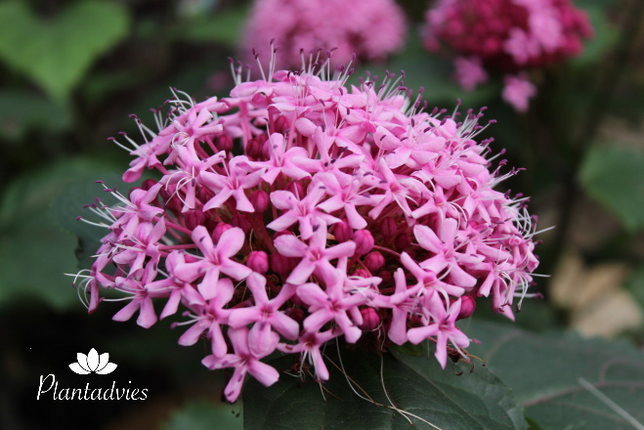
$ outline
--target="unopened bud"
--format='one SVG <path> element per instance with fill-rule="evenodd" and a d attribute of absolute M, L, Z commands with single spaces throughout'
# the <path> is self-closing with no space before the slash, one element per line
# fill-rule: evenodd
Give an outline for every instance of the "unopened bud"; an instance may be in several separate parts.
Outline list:
<path fill-rule="evenodd" d="M 375 330 L 379 326 L 380 322 L 380 317 L 376 310 L 372 308 L 368 307 L 359 310 L 362 316 L 363 322 L 360 327 L 362 330 L 369 331 Z"/>
<path fill-rule="evenodd" d="M 395 236 L 394 245 L 397 251 L 404 251 L 408 249 L 411 243 L 411 239 L 408 233 L 406 232 L 402 232 Z"/>
<path fill-rule="evenodd" d="M 462 319 L 467 318 L 473 314 L 476 308 L 476 303 L 474 298 L 470 296 L 463 296 L 460 298 L 461 302 L 461 308 L 457 319 Z"/>
<path fill-rule="evenodd" d="M 263 158 L 263 142 L 261 142 L 256 138 L 251 138 L 246 144 L 245 150 L 245 154 L 249 157 L 257 160 Z"/>
<path fill-rule="evenodd" d="M 394 219 L 389 217 L 384 219 L 380 222 L 380 228 L 383 238 L 385 242 L 389 242 L 394 239 L 397 233 L 397 225 Z"/>
<path fill-rule="evenodd" d="M 232 226 L 241 228 L 244 231 L 245 235 L 249 233 L 251 229 L 251 225 L 249 220 L 248 219 L 245 215 L 236 215 L 231 219 L 231 224 Z"/>
<path fill-rule="evenodd" d="M 375 251 L 367 254 L 364 260 L 365 267 L 373 273 L 382 268 L 385 264 L 385 260 L 383 256 L 380 252 Z"/>
<path fill-rule="evenodd" d="M 367 230 L 359 230 L 353 234 L 353 239 L 356 245 L 355 255 L 361 256 L 366 254 L 372 250 L 375 242 L 373 237 L 371 233 Z"/>
<path fill-rule="evenodd" d="M 382 279 L 382 281 L 381 281 L 383 284 L 389 282 L 393 279 L 391 272 L 386 270 L 382 270 L 376 275 Z"/>
<path fill-rule="evenodd" d="M 295 268 L 291 258 L 283 256 L 281 253 L 275 252 L 270 255 L 270 266 L 272 271 L 276 273 L 285 280 L 287 278 L 291 270 Z"/>
<path fill-rule="evenodd" d="M 142 189 L 147 191 L 148 190 L 158 183 L 159 182 L 153 179 L 145 179 L 141 185 L 141 187 Z"/>
<path fill-rule="evenodd" d="M 352 275 L 353 276 L 365 278 L 369 278 L 371 275 L 367 270 L 363 269 L 356 269 Z"/>
<path fill-rule="evenodd" d="M 261 274 L 265 274 L 269 270 L 269 266 L 268 255 L 263 251 L 252 251 L 249 255 L 247 262 L 247 266 L 252 270 Z"/>
<path fill-rule="evenodd" d="M 302 184 L 298 181 L 299 182 L 292 182 L 287 185 L 286 189 L 292 193 L 297 197 L 300 199 L 303 199 L 305 195 L 304 189 Z"/>
<path fill-rule="evenodd" d="M 297 307 L 291 307 L 293 308 L 288 308 L 284 311 L 287 316 L 288 316 L 297 322 L 300 323 L 304 320 L 304 316 L 305 316 L 304 312 L 301 308 Z"/>
<path fill-rule="evenodd" d="M 212 238 L 214 243 L 218 243 L 220 238 L 223 233 L 232 227 L 231 225 L 224 223 L 219 223 L 215 228 L 212 233 Z"/>
<path fill-rule="evenodd" d="M 256 190 L 251 194 L 250 199 L 256 213 L 263 213 L 267 209 L 269 201 L 269 196 L 265 191 L 261 190 Z"/>
<path fill-rule="evenodd" d="M 232 151 L 233 147 L 233 139 L 229 136 L 225 134 L 217 137 L 217 139 L 216 146 L 218 150 L 231 151 Z"/>
<path fill-rule="evenodd" d="M 289 129 L 290 125 L 288 119 L 284 116 L 279 116 L 274 122 L 274 128 L 275 132 L 279 133 L 283 133 Z"/>
<path fill-rule="evenodd" d="M 193 230 L 198 226 L 203 224 L 206 218 L 203 212 L 199 209 L 194 209 L 196 210 L 189 211 L 184 214 L 185 225 L 188 229 Z"/>
<path fill-rule="evenodd" d="M 353 231 L 346 220 L 333 224 L 333 232 L 335 239 L 339 242 L 343 242 L 347 241 L 351 239 L 353 235 Z"/>

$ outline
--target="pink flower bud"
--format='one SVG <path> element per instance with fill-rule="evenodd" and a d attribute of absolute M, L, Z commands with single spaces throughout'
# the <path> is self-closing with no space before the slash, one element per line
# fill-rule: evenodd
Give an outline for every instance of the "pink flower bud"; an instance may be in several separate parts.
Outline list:
<path fill-rule="evenodd" d="M 231 219 L 231 224 L 232 226 L 241 228 L 244 232 L 244 233 L 248 234 L 249 233 L 251 229 L 251 225 L 249 220 L 248 219 L 245 215 L 236 215 Z"/>
<path fill-rule="evenodd" d="M 362 330 L 369 331 L 375 330 L 379 325 L 380 323 L 380 317 L 376 310 L 372 308 L 368 307 L 360 309 L 361 314 L 363 319 L 363 323 L 360 327 Z"/>
<path fill-rule="evenodd" d="M 287 185 L 286 189 L 301 199 L 304 198 L 305 194 L 304 189 L 302 184 L 298 181 L 299 182 L 292 182 Z"/>
<path fill-rule="evenodd" d="M 203 212 L 199 209 L 195 209 L 184 214 L 185 225 L 188 229 L 193 230 L 199 225 L 203 225 L 206 218 Z"/>
<path fill-rule="evenodd" d="M 266 94 L 259 92 L 254 95 L 251 100 L 252 100 L 253 105 L 257 108 L 265 108 L 269 105 L 269 100 Z"/>
<path fill-rule="evenodd" d="M 457 319 L 462 319 L 467 318 L 472 315 L 476 308 L 476 303 L 474 298 L 470 296 L 462 296 L 460 300 L 461 300 L 461 308 Z"/>
<path fill-rule="evenodd" d="M 393 218 L 388 217 L 384 219 L 380 222 L 380 228 L 383 238 L 385 242 L 389 242 L 393 240 L 397 232 L 397 224 Z"/>
<path fill-rule="evenodd" d="M 363 269 L 356 269 L 352 275 L 353 276 L 359 277 L 366 278 L 370 277 L 371 275 L 367 270 Z"/>
<path fill-rule="evenodd" d="M 168 210 L 173 212 L 176 214 L 180 214 L 182 210 L 183 204 L 176 194 L 171 193 L 166 197 L 162 194 L 166 192 L 165 191 L 163 186 L 160 191 L 161 195 L 164 200 L 163 206 Z"/>
<path fill-rule="evenodd" d="M 391 281 L 393 278 L 392 274 L 390 271 L 386 270 L 381 270 L 376 276 L 380 277 L 382 279 L 382 283 L 386 283 Z"/>
<path fill-rule="evenodd" d="M 263 158 L 263 143 L 265 142 L 261 142 L 256 138 L 251 138 L 246 144 L 245 150 L 245 154 L 249 157 L 253 159 L 259 160 L 259 159 Z"/>
<path fill-rule="evenodd" d="M 270 254 L 270 266 L 272 271 L 276 273 L 285 280 L 287 278 L 290 271 L 295 268 L 295 264 L 293 263 L 292 258 L 286 257 L 277 252 Z"/>
<path fill-rule="evenodd" d="M 355 255 L 361 256 L 366 254 L 373 249 L 374 243 L 374 239 L 371 233 L 367 230 L 359 230 L 355 232 L 353 238 L 356 245 Z"/>
<path fill-rule="evenodd" d="M 247 266 L 252 270 L 259 273 L 264 274 L 269 270 L 269 266 L 268 255 L 263 251 L 252 251 L 249 255 L 247 262 Z"/>
<path fill-rule="evenodd" d="M 406 232 L 401 232 L 395 237 L 394 244 L 396 250 L 401 252 L 407 250 L 411 243 L 410 235 Z"/>
<path fill-rule="evenodd" d="M 147 179 L 142 182 L 141 189 L 148 191 L 146 190 L 148 190 L 158 183 L 159 182 L 153 179 Z"/>
<path fill-rule="evenodd" d="M 225 134 L 217 137 L 217 140 L 216 145 L 217 149 L 227 151 L 232 151 L 233 147 L 233 139 L 229 136 Z"/>
<path fill-rule="evenodd" d="M 291 318 L 299 323 L 300 323 L 304 320 L 304 316 L 305 316 L 304 312 L 301 308 L 297 307 L 290 307 L 292 308 L 287 308 L 284 312 L 285 314 Z"/>
<path fill-rule="evenodd" d="M 353 235 L 353 231 L 346 220 L 340 222 L 333 225 L 333 233 L 335 237 L 338 242 L 343 242 L 347 241 L 351 239 Z"/>
<path fill-rule="evenodd" d="M 280 116 L 275 120 L 274 124 L 274 128 L 275 132 L 279 133 L 283 133 L 289 129 L 290 125 L 288 119 L 284 116 Z"/>
<path fill-rule="evenodd" d="M 219 223 L 215 228 L 212 233 L 212 238 L 214 243 L 218 243 L 220 238 L 223 233 L 232 227 L 231 225 L 224 223 Z"/>
<path fill-rule="evenodd" d="M 385 265 L 385 260 L 383 256 L 380 252 L 374 251 L 367 254 L 364 260 L 365 267 L 370 271 L 374 273 Z"/>
<path fill-rule="evenodd" d="M 254 208 L 256 213 L 264 213 L 268 206 L 269 200 L 269 196 L 265 191 L 261 190 L 256 190 L 251 194 L 250 200 Z"/>

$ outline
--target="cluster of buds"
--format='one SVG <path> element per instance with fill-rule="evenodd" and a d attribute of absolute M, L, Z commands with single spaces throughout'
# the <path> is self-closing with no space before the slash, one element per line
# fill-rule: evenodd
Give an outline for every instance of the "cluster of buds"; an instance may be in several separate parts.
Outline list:
<path fill-rule="evenodd" d="M 280 49 L 280 53 L 278 67 L 293 68 L 298 69 L 302 66 L 301 51 L 307 55 L 321 48 L 325 50 L 334 50 L 333 61 L 337 64 L 347 64 L 356 52 L 360 61 L 379 61 L 403 47 L 406 29 L 406 18 L 403 10 L 392 0 L 255 0 L 252 10 L 245 26 L 242 44 L 242 56 L 249 59 L 255 47 L 269 47 L 269 41 L 274 40 Z"/>
<path fill-rule="evenodd" d="M 197 102 L 177 91 L 166 116 L 156 113 L 158 131 L 153 131 L 136 119 L 145 141 L 139 144 L 125 135 L 114 141 L 128 150 L 134 158 L 122 178 L 127 182 L 138 181 L 145 169 L 156 171 L 159 179 L 147 179 L 126 196 L 103 185 L 120 203 L 108 206 L 100 202 L 89 206 L 107 231 L 92 267 L 78 274 L 79 293 L 91 313 L 103 299 L 128 302 L 112 319 L 124 322 L 138 313 L 137 323 L 145 329 L 183 309 L 183 319 L 174 325 L 186 328 L 177 342 L 190 346 L 203 337 L 211 344 L 211 354 L 202 360 L 209 369 L 234 368 L 234 373 L 223 393 L 230 402 L 238 399 L 246 373 L 268 387 L 279 379 L 279 372 L 261 360 L 277 350 L 306 361 L 315 380 L 324 381 L 330 377 L 320 348 L 335 338 L 354 343 L 364 336 L 374 336 L 380 345 L 433 342 L 437 360 L 445 368 L 448 344 L 462 354 L 471 340 L 454 323 L 473 314 L 477 298 L 491 296 L 492 309 L 510 318 L 526 294 L 538 261 L 533 253 L 534 222 L 525 207 L 526 198 L 497 191 L 493 187 L 516 171 L 500 174 L 501 166 L 491 171 L 490 140 L 476 142 L 481 114 L 468 111 L 463 121 L 436 109 L 429 112 L 389 73 L 379 85 L 374 77 L 347 87 L 350 69 L 331 74 L 328 62 L 295 72 L 269 70 L 261 80 L 241 82 L 242 68 L 233 68 L 236 84 L 228 97 Z M 121 299 L 101 298 L 102 288 L 121 294 Z"/>
<path fill-rule="evenodd" d="M 456 78 L 464 89 L 471 90 L 487 79 L 486 69 L 512 74 L 519 72 L 519 76 L 507 76 L 504 99 L 521 111 L 527 110 L 528 99 L 537 91 L 521 71 L 532 68 L 543 68 L 579 54 L 583 50 L 582 39 L 592 37 L 593 30 L 585 13 L 573 6 L 569 0 L 439 0 L 426 14 L 426 25 L 424 31 L 424 45 L 431 52 L 439 51 L 441 42 L 459 57 L 455 60 Z"/>

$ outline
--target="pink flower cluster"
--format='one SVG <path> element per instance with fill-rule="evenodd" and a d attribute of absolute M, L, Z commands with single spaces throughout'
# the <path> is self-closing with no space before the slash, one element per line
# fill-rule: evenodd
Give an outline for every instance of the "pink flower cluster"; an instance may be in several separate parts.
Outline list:
<path fill-rule="evenodd" d="M 270 50 L 270 41 L 274 40 L 280 51 L 278 66 L 299 69 L 302 65 L 302 51 L 308 59 L 310 53 L 319 49 L 334 50 L 333 61 L 337 64 L 347 64 L 355 53 L 359 60 L 377 61 L 382 60 L 403 46 L 406 29 L 405 15 L 401 8 L 392 0 L 256 0 L 243 33 L 242 50 L 244 58 L 254 61 L 250 55 L 254 50 L 262 55 Z"/>
<path fill-rule="evenodd" d="M 490 171 L 489 141 L 476 142 L 481 114 L 468 113 L 463 123 L 441 111 L 425 112 L 389 74 L 380 85 L 370 79 L 347 88 L 348 72 L 327 79 L 328 68 L 315 71 L 269 71 L 265 80 L 241 82 L 241 70 L 236 69 L 237 84 L 226 99 L 212 98 L 198 103 L 176 92 L 167 119 L 156 113 L 158 133 L 137 121 L 145 139 L 141 145 L 123 134 L 121 141 L 134 158 L 122 178 L 129 183 L 138 180 L 146 169 L 157 171 L 159 179 L 148 179 L 126 196 L 102 185 L 121 202 L 110 207 L 99 202 L 89 208 L 103 219 L 96 223 L 108 229 L 91 270 L 79 274 L 81 296 L 92 313 L 100 302 L 100 288 L 119 292 L 127 303 L 112 319 L 124 322 L 138 313 L 137 324 L 146 328 L 184 308 L 184 321 L 175 324 L 187 328 L 177 342 L 190 346 L 203 337 L 211 343 L 211 353 L 202 361 L 209 369 L 234 368 L 234 373 L 224 392 L 230 402 L 238 398 L 246 373 L 268 386 L 279 380 L 279 372 L 261 360 L 277 350 L 297 355 L 311 365 L 317 381 L 330 378 L 321 350 L 332 338 L 354 343 L 364 336 L 376 336 L 379 345 L 434 342 L 437 360 L 445 368 L 449 344 L 462 354 L 471 341 L 454 323 L 473 314 L 477 298 L 491 296 L 494 310 L 512 319 L 514 298 L 524 298 L 538 262 L 533 252 L 533 222 L 525 207 L 525 199 L 494 190 L 495 185 L 515 172 Z M 158 316 L 153 303 L 165 304 Z"/>
<path fill-rule="evenodd" d="M 585 13 L 577 8 L 568 0 L 439 0 L 426 14 L 426 25 L 424 31 L 424 44 L 429 51 L 438 52 L 441 42 L 460 57 L 456 59 L 456 78 L 464 89 L 470 90 L 487 79 L 485 68 L 509 73 L 513 73 L 530 68 L 542 68 L 579 54 L 582 50 L 582 39 L 592 37 L 593 30 Z M 529 98 L 535 94 L 536 88 L 523 77 L 515 77 L 510 83 L 516 85 L 508 91 L 512 96 L 503 98 L 522 112 L 527 108 Z M 519 79 L 523 85 L 516 84 Z"/>

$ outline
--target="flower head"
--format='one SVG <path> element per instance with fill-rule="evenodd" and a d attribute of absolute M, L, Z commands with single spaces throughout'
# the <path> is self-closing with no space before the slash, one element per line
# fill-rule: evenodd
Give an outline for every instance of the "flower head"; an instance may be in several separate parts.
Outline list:
<path fill-rule="evenodd" d="M 262 361 L 276 349 L 312 363 L 317 380 L 330 378 L 320 349 L 335 338 L 355 343 L 365 336 L 380 336 L 380 344 L 430 341 L 436 344 L 436 358 L 445 367 L 447 344 L 460 351 L 470 343 L 468 337 L 455 326 L 457 320 L 474 312 L 477 297 L 491 296 L 494 310 L 511 318 L 514 298 L 524 299 L 538 262 L 533 253 L 534 226 L 522 198 L 514 199 L 493 187 L 516 170 L 503 175 L 489 167 L 489 141 L 476 142 L 481 115 L 469 111 L 463 120 L 437 112 L 423 112 L 389 73 L 382 86 L 368 80 L 347 89 L 345 74 L 328 77 L 324 66 L 317 72 L 313 67 L 297 73 L 271 70 L 264 79 L 242 83 L 240 69 L 229 97 L 197 102 L 176 91 L 167 120 L 158 115 L 158 133 L 142 126 L 146 144 L 130 142 L 133 161 L 123 177 L 134 182 L 146 167 L 159 175 L 125 196 L 107 188 L 120 203 L 112 207 L 101 203 L 89 206 L 108 230 L 93 266 L 80 285 L 90 312 L 99 305 L 101 288 L 119 292 L 126 304 L 113 318 L 123 322 L 138 313 L 137 323 L 146 328 L 158 322 L 153 302 L 165 303 L 160 319 L 182 312 L 183 318 L 173 326 L 188 326 L 178 338 L 180 345 L 192 345 L 204 338 L 212 347 L 203 364 L 211 369 L 235 368 L 224 393 L 231 402 L 239 397 L 246 374 L 269 386 L 279 378 L 279 372 Z"/>
<path fill-rule="evenodd" d="M 297 68 L 302 67 L 303 53 L 308 58 L 311 53 L 315 57 L 318 50 L 328 51 L 333 50 L 333 60 L 335 64 L 347 64 L 355 53 L 359 53 L 359 58 L 372 61 L 381 60 L 402 47 L 405 34 L 405 16 L 401 8 L 392 0 L 255 0 L 254 5 L 244 31 L 243 54 L 253 63 L 250 52 L 265 54 L 268 50 L 270 41 L 274 40 L 280 51 L 278 67 L 287 66 Z"/>
<path fill-rule="evenodd" d="M 487 79 L 486 70 L 508 73 L 513 73 L 534 68 L 541 68 L 561 62 L 570 57 L 580 54 L 583 48 L 582 41 L 593 36 L 593 30 L 585 13 L 573 5 L 570 0 L 438 0 L 426 13 L 426 24 L 423 31 L 425 48 L 432 52 L 439 51 L 443 44 L 457 57 L 454 62 L 456 71 L 455 78 L 465 90 L 471 90 Z M 502 97 L 521 112 L 527 108 L 527 99 L 532 96 L 524 85 L 521 91 L 513 91 L 513 96 Z"/>

